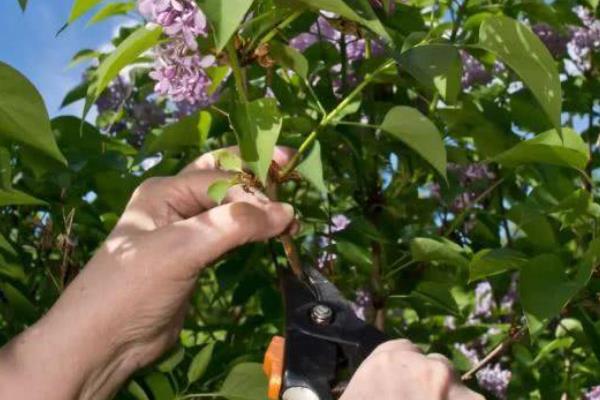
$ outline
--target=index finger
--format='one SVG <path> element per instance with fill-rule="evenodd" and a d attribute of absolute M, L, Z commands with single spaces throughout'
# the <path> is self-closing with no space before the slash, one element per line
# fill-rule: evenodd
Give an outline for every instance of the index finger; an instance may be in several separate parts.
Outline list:
<path fill-rule="evenodd" d="M 184 173 L 199 170 L 211 170 L 218 169 L 217 160 L 214 155 L 215 151 L 206 153 L 205 153 L 194 161 L 186 166 L 180 173 Z M 288 163 L 296 152 L 294 149 L 284 146 L 275 146 L 273 153 L 272 160 L 276 162 L 279 166 L 283 166 Z M 240 156 L 239 146 L 231 146 L 216 151 L 220 151 L 225 150 Z"/>

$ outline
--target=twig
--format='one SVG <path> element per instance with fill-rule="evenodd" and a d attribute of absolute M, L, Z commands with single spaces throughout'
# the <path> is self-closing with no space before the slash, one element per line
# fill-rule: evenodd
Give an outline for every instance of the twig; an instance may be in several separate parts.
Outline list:
<path fill-rule="evenodd" d="M 446 232 L 445 231 L 444 237 L 448 237 L 458 226 L 464 219 L 467 213 L 478 203 L 494 191 L 498 186 L 504 182 L 505 178 L 501 178 L 495 182 L 487 189 L 471 202 L 452 222 L 452 223 Z"/>
<path fill-rule="evenodd" d="M 471 369 L 461 376 L 461 381 L 467 381 L 473 378 L 473 376 L 490 362 L 500 355 L 509 348 L 512 344 L 520 339 L 524 334 L 527 328 L 523 327 L 517 331 L 506 338 Z"/>
<path fill-rule="evenodd" d="M 376 76 L 388 68 L 395 64 L 395 59 L 389 59 L 381 65 L 371 74 L 367 74 L 362 82 L 354 88 L 350 94 L 340 102 L 337 107 L 323 117 L 319 124 L 309 135 L 301 145 L 296 153 L 281 172 L 280 179 L 284 180 L 296 167 L 300 162 L 302 156 L 311 146 L 317 138 L 322 129 L 332 123 L 342 110 L 346 108 L 362 91 L 366 86 L 374 80 Z"/>

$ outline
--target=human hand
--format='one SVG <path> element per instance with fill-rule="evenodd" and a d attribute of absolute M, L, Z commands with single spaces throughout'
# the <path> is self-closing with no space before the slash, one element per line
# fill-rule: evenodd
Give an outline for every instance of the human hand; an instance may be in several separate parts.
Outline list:
<path fill-rule="evenodd" d="M 121 218 L 105 242 L 44 318 L 0 350 L 0 398 L 29 399 L 108 399 L 135 370 L 152 362 L 176 342 L 200 271 L 227 251 L 248 242 L 265 240 L 283 233 L 293 225 L 294 213 L 291 205 L 269 201 L 262 193 L 248 193 L 238 186 L 230 189 L 223 205 L 216 206 L 207 194 L 208 187 L 216 180 L 229 178 L 230 174 L 217 169 L 215 158 L 207 153 L 173 177 L 148 179 L 135 191 Z M 276 148 L 273 159 L 282 166 L 288 162 L 292 150 Z"/>
<path fill-rule="evenodd" d="M 484 400 L 484 397 L 472 391 L 463 385 L 455 375 L 452 365 L 442 354 L 434 354 L 424 355 L 417 346 L 407 340 L 402 339 L 387 342 L 379 346 L 361 365 L 354 375 L 340 400 L 369 400 L 373 399 L 387 400 Z"/>

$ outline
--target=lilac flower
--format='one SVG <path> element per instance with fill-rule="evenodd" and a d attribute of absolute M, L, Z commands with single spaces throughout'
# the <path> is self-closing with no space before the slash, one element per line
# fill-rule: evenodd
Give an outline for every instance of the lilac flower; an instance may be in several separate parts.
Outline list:
<path fill-rule="evenodd" d="M 372 294 L 368 291 L 363 289 L 358 289 L 356 293 L 355 301 L 351 303 L 351 307 L 358 318 L 365 320 L 369 311 L 373 304 Z"/>
<path fill-rule="evenodd" d="M 193 0 L 140 0 L 138 6 L 140 13 L 149 20 L 163 26 L 164 31 L 168 36 L 175 37 L 181 37 L 184 41 L 187 47 L 193 50 L 197 49 L 196 37 L 201 36 L 207 36 L 208 28 L 206 17 Z"/>
<path fill-rule="evenodd" d="M 582 22 L 583 26 L 571 28 L 571 39 L 567 45 L 567 51 L 571 59 L 580 72 L 587 72 L 591 67 L 591 60 L 592 54 L 600 49 L 600 21 L 594 17 L 590 10 L 582 6 L 577 6 L 574 10 Z"/>
<path fill-rule="evenodd" d="M 174 40 L 157 48 L 156 55 L 156 60 L 154 70 L 150 73 L 150 77 L 156 81 L 155 90 L 158 94 L 167 96 L 176 102 L 187 102 L 193 105 L 209 101 L 207 90 L 211 84 L 211 81 L 204 69 L 215 64 L 215 57 L 210 55 L 203 57 L 195 52 L 189 52 L 184 43 L 180 40 Z"/>
<path fill-rule="evenodd" d="M 320 15 L 315 23 L 310 27 L 309 32 L 302 33 L 290 40 L 289 45 L 302 52 L 319 41 L 321 39 L 334 45 L 339 51 L 342 33 L 332 26 L 326 17 Z M 346 47 L 346 56 L 349 61 L 357 61 L 365 58 L 366 46 L 366 40 L 350 34 L 345 35 Z M 382 54 L 384 49 L 382 43 L 377 41 L 371 41 L 371 47 L 373 55 L 378 55 Z"/>
<path fill-rule="evenodd" d="M 506 294 L 502 298 L 500 302 L 500 309 L 504 312 L 508 313 L 513 311 L 514 304 L 518 299 L 518 291 L 517 287 L 518 279 L 518 274 L 514 273 L 511 278 L 511 282 L 508 290 Z"/>
<path fill-rule="evenodd" d="M 105 89 L 96 102 L 96 106 L 99 114 L 108 111 L 116 111 L 123 106 L 124 103 L 131 93 L 132 87 L 119 76 Z"/>
<path fill-rule="evenodd" d="M 342 214 L 335 214 L 331 219 L 331 232 L 334 233 L 339 232 L 347 228 L 351 221 L 348 217 Z"/>
<path fill-rule="evenodd" d="M 584 400 L 600 400 L 600 385 L 589 388 L 584 394 Z"/>
<path fill-rule="evenodd" d="M 558 58 L 566 54 L 567 44 L 569 41 L 569 37 L 560 33 L 556 29 L 545 23 L 539 23 L 532 26 L 532 30 L 539 38 L 544 44 L 552 55 L 556 58 Z"/>
<path fill-rule="evenodd" d="M 512 374 L 510 370 L 504 369 L 497 363 L 493 365 L 487 365 L 475 374 L 479 385 L 479 386 L 495 396 L 497 399 L 506 399 L 506 393 Z"/>
<path fill-rule="evenodd" d="M 491 75 L 484 67 L 482 63 L 478 61 L 475 57 L 466 52 L 461 50 L 460 53 L 462 61 L 463 67 L 463 75 L 461 80 L 463 88 L 469 88 L 478 84 L 483 85 L 489 83 L 492 79 Z"/>
<path fill-rule="evenodd" d="M 479 361 L 479 354 L 477 350 L 471 347 L 470 347 L 463 343 L 459 343 L 461 344 L 455 344 L 455 348 L 464 356 L 470 361 L 471 365 L 476 365 Z"/>
<path fill-rule="evenodd" d="M 479 283 L 476 287 L 475 292 L 475 307 L 472 316 L 477 318 L 478 317 L 488 318 L 492 315 L 492 311 L 496 306 L 495 302 L 493 298 L 492 288 L 489 282 L 484 281 Z"/>
<path fill-rule="evenodd" d="M 495 174 L 490 171 L 486 164 L 473 163 L 468 165 L 464 169 L 462 173 L 461 180 L 461 184 L 468 183 L 474 181 L 482 180 L 487 179 L 495 179 Z"/>
<path fill-rule="evenodd" d="M 456 318 L 453 316 L 449 315 L 444 318 L 443 326 L 449 330 L 452 331 L 456 329 Z"/>
<path fill-rule="evenodd" d="M 375 7 L 383 9 L 389 15 L 391 15 L 395 13 L 396 9 L 396 1 L 394 0 L 389 0 L 387 3 L 387 8 L 385 2 L 382 0 L 370 0 L 371 4 Z"/>
<path fill-rule="evenodd" d="M 137 148 L 141 148 L 148 133 L 152 128 L 164 124 L 166 120 L 166 115 L 162 107 L 160 107 L 155 101 L 144 100 L 144 101 L 136 103 L 131 107 L 131 114 L 133 122 L 130 130 L 131 134 L 126 140 L 133 146 Z"/>

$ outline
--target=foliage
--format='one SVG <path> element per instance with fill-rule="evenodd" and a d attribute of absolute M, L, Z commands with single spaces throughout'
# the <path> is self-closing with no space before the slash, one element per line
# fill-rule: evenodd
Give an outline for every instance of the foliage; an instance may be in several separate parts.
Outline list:
<path fill-rule="evenodd" d="M 98 115 L 93 125 L 75 116 L 49 118 L 40 96 L 28 80 L 8 65 L 0 65 L 0 345 L 45 313 L 112 228 L 134 188 L 146 177 L 173 174 L 202 153 L 238 143 L 242 160 L 228 153 L 219 155 L 222 168 L 252 174 L 266 183 L 274 144 L 298 148 L 297 157 L 281 171 L 280 199 L 294 203 L 304 224 L 295 240 L 304 262 L 320 267 L 353 301 L 358 316 L 383 325 L 391 337 L 407 337 L 426 350 L 447 354 L 461 372 L 469 370 L 500 342 L 509 341 L 509 350 L 485 366 L 468 384 L 492 398 L 546 399 L 595 397 L 600 376 L 600 310 L 597 304 L 600 206 L 597 202 L 597 163 L 600 26 L 596 3 L 572 0 L 507 2 L 390 0 L 232 0 L 174 1 L 140 0 L 138 6 L 148 24 L 121 28 L 107 52 L 85 49 L 74 56 L 72 64 L 92 61 L 82 83 L 66 95 L 64 104 L 85 100 L 85 113 L 96 107 Z M 167 399 L 201 392 L 238 400 L 263 399 L 264 378 L 257 363 L 272 335 L 281 332 L 284 317 L 271 257 L 284 261 L 283 249 L 256 243 L 237 250 L 201 276 L 178 348 L 148 369 L 139 372 L 117 398 Z M 75 0 L 67 24 L 89 13 L 92 24 L 127 13 L 137 20 L 130 2 L 107 2 L 94 12 L 99 0 Z M 217 182 L 209 191 L 218 202 L 237 179 Z"/>

